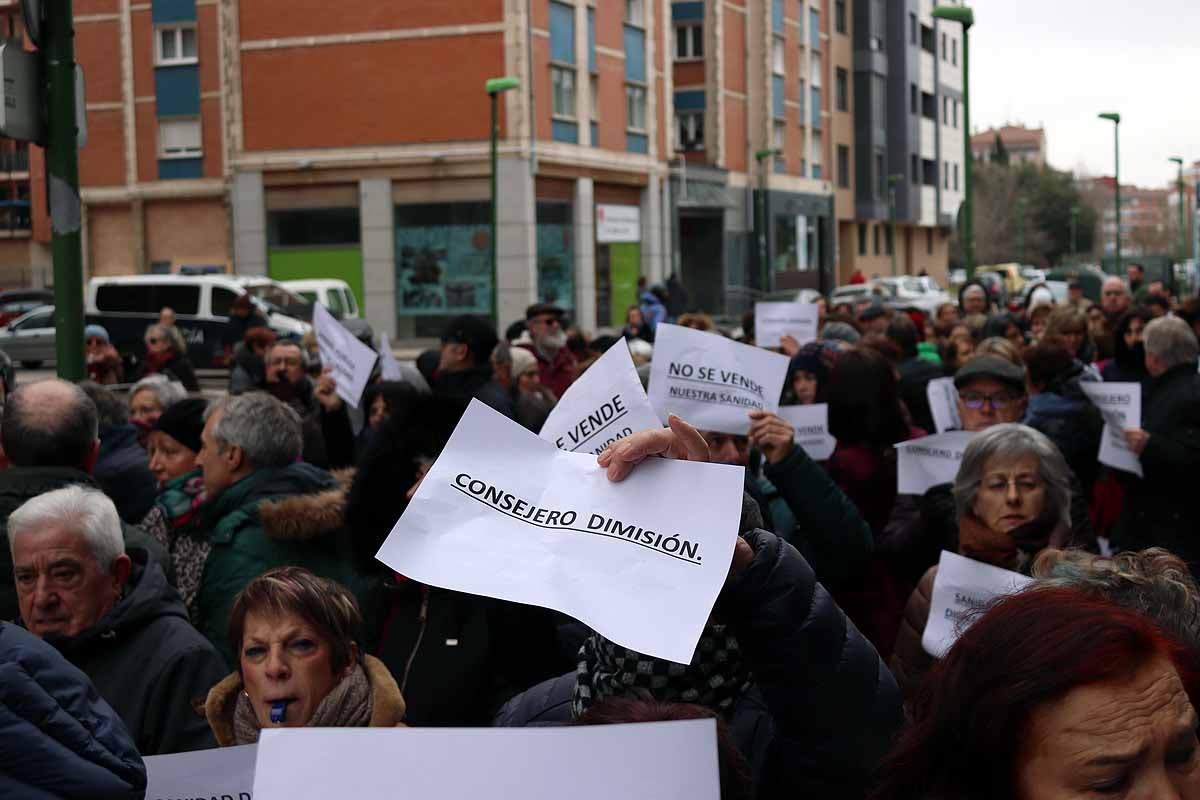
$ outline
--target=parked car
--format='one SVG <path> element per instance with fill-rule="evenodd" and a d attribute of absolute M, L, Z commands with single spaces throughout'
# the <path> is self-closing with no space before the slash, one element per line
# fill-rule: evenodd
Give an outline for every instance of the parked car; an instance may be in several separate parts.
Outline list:
<path fill-rule="evenodd" d="M 347 282 L 338 279 L 283 280 L 282 285 L 311 303 L 321 303 L 338 319 L 360 319 L 360 311 L 354 294 Z"/>
<path fill-rule="evenodd" d="M 1002 278 L 1007 294 L 1014 295 L 1020 292 L 1026 282 L 1026 278 L 1021 273 L 1021 265 L 1015 262 L 1001 264 L 980 266 L 976 271 L 976 277 L 985 274 L 996 274 Z"/>
<path fill-rule="evenodd" d="M 824 297 L 818 290 L 806 288 L 804 289 L 798 289 L 777 290 L 763 296 L 760 300 L 762 302 L 783 302 L 814 303 L 818 300 Z"/>
<path fill-rule="evenodd" d="M 41 289 L 20 289 L 0 292 L 0 326 L 5 325 L 26 313 L 40 306 L 54 303 L 53 291 Z"/>
<path fill-rule="evenodd" d="M 56 330 L 54 324 L 54 306 L 42 305 L 17 318 L 0 329 L 0 349 L 13 361 L 19 362 L 23 367 L 36 368 L 47 362 L 53 362 L 56 358 Z"/>
<path fill-rule="evenodd" d="M 934 315 L 941 304 L 951 301 L 949 295 L 939 287 L 935 280 L 927 276 L 900 276 L 881 278 L 874 282 L 891 288 L 892 298 L 886 301 L 887 305 L 900 308 L 916 308 L 928 316 Z"/>

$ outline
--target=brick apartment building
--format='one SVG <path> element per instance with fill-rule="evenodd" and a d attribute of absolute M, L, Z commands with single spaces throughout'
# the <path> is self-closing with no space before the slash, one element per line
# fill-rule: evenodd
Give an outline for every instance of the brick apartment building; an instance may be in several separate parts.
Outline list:
<path fill-rule="evenodd" d="M 88 145 L 81 151 L 86 271 L 91 275 L 212 268 L 277 277 L 343 277 L 353 286 L 373 326 L 401 338 L 436 335 L 452 313 L 489 313 L 495 291 L 502 325 L 536 299 L 560 302 L 588 330 L 621 324 L 640 275 L 654 282 L 678 272 L 694 305 L 716 313 L 738 313 L 763 289 L 833 288 L 857 268 L 887 274 L 888 174 L 904 175 L 896 190 L 901 272 L 943 271 L 949 230 L 961 198 L 961 30 L 932 21 L 929 0 L 706 0 L 425 0 L 360 4 L 338 15 L 312 0 L 76 0 L 77 56 L 87 75 Z M 45 281 L 49 260 L 40 150 L 6 144 L 0 166 L 0 269 Z M 521 88 L 501 94 L 496 280 L 489 265 L 489 106 L 483 82 L 502 75 L 517 77 Z"/>

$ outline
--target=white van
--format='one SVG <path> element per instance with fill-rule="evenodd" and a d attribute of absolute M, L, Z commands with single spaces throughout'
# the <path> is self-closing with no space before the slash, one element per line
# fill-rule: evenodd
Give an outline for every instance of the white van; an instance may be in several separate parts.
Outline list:
<path fill-rule="evenodd" d="M 350 287 L 345 281 L 338 279 L 307 279 L 282 281 L 282 285 L 313 303 L 319 302 L 339 319 L 360 319 L 360 311 L 355 297 Z"/>

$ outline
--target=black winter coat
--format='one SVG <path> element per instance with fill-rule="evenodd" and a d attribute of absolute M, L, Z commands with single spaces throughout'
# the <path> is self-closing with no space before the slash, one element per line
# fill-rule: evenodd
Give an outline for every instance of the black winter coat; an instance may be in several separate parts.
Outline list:
<path fill-rule="evenodd" d="M 200 392 L 200 387 L 193 366 L 187 357 L 183 355 L 177 355 L 162 366 L 159 372 L 165 375 L 171 380 L 181 383 L 187 392 Z"/>
<path fill-rule="evenodd" d="M 739 699 L 729 721 L 732 736 L 753 769 L 757 798 L 851 798 L 864 796 L 872 772 L 890 746 L 902 719 L 899 690 L 888 668 L 828 594 L 800 553 L 775 535 L 756 529 L 744 535 L 756 554 L 744 573 L 721 593 L 714 613 L 733 628 L 754 678 L 754 689 Z M 569 723 L 575 675 L 562 675 L 514 698 L 499 712 L 494 723 L 503 727 Z"/>
<path fill-rule="evenodd" d="M 900 395 L 911 415 L 913 425 L 927 431 L 934 431 L 935 427 L 927 395 L 927 386 L 931 380 L 943 377 L 943 367 L 926 359 L 914 357 L 901 362 L 897 367 L 900 377 L 898 386 Z"/>
<path fill-rule="evenodd" d="M 1122 474 L 1126 489 L 1123 511 L 1113 536 L 1114 545 L 1121 550 L 1138 550 L 1154 546 L 1166 548 L 1188 562 L 1194 575 L 1200 576 L 1200 523 L 1196 514 L 1193 494 L 1197 475 L 1200 470 L 1200 379 L 1195 364 L 1182 364 L 1147 382 L 1143 403 L 1142 428 L 1151 435 L 1140 458 L 1144 478 Z"/>
<path fill-rule="evenodd" d="M 149 457 L 137 440 L 137 432 L 133 425 L 128 423 L 118 427 L 101 430 L 99 453 L 93 473 L 95 480 L 115 504 L 119 515 L 124 522 L 135 525 L 141 522 L 154 504 L 158 494 L 157 480 L 148 467 Z"/>
<path fill-rule="evenodd" d="M 135 563 L 123 598 L 98 622 L 74 637 L 48 636 L 47 640 L 90 678 L 102 697 L 117 711 L 136 741 L 138 750 L 145 756 L 211 748 L 217 746 L 204 716 L 199 711 L 209 690 L 227 674 L 225 663 L 210 643 L 190 624 L 181 597 L 167 582 L 161 567 L 149 560 L 148 551 L 137 547 L 127 553 Z"/>
<path fill-rule="evenodd" d="M 75 469 L 64 467 L 12 467 L 0 472 L 0 621 L 18 621 L 19 610 L 13 575 L 13 563 L 7 535 L 7 520 L 9 515 L 28 500 L 41 494 L 68 486 L 78 484 L 93 488 L 100 488 L 90 475 Z M 173 578 L 169 557 L 161 545 L 136 527 L 123 525 L 123 534 L 126 548 L 141 547 L 149 551 L 166 572 L 169 580 Z"/>
<path fill-rule="evenodd" d="M 144 796 L 147 781 L 145 767 L 133 741 L 115 711 L 102 699 L 86 676 L 67 662 L 53 647 L 14 625 L 0 623 L 0 765 L 0 797 L 27 800 L 61 800 L 65 798 L 87 798 L 91 800 L 138 800 Z"/>

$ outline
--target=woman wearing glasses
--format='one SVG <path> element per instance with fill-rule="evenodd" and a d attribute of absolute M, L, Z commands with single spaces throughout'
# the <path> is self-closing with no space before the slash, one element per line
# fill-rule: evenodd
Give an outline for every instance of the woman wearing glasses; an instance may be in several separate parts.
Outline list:
<path fill-rule="evenodd" d="M 1068 466 L 1059 450 L 1045 435 L 1025 425 L 1005 423 L 988 427 L 968 444 L 952 489 L 959 521 L 958 552 L 965 557 L 1002 568 L 1028 574 L 1035 556 L 1046 547 L 1061 547 L 1070 539 L 1070 491 Z M 933 585 L 938 570 L 931 566 L 910 597 L 897 636 L 891 668 L 906 698 L 910 698 L 933 661 L 920 644 L 929 617 Z"/>
<path fill-rule="evenodd" d="M 171 380 L 181 383 L 188 392 L 199 392 L 200 388 L 192 365 L 186 355 L 186 345 L 177 332 L 173 335 L 171 330 L 159 323 L 147 327 L 144 339 L 146 350 L 146 374 L 164 374 Z"/>

